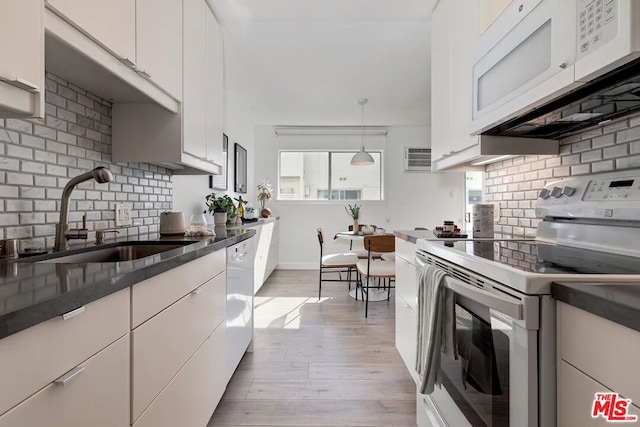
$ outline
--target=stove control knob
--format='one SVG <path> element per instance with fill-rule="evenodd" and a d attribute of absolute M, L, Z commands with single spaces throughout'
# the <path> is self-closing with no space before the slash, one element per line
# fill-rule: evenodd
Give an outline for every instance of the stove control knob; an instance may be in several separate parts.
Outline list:
<path fill-rule="evenodd" d="M 551 191 L 551 196 L 555 198 L 559 198 L 562 194 L 562 188 L 558 187 L 554 187 Z"/>
<path fill-rule="evenodd" d="M 565 186 L 562 190 L 562 194 L 568 197 L 572 196 L 575 192 L 575 188 L 569 186 Z"/>
<path fill-rule="evenodd" d="M 540 191 L 539 196 L 539 197 L 543 199 L 547 199 L 549 197 L 550 193 L 550 191 L 548 189 L 544 188 Z"/>

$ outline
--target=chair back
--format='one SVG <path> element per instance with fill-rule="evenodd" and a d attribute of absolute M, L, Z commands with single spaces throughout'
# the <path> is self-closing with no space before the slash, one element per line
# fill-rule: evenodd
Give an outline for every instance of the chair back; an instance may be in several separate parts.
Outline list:
<path fill-rule="evenodd" d="M 321 248 L 324 242 L 323 232 L 321 228 L 317 228 L 317 234 L 319 243 Z"/>
<path fill-rule="evenodd" d="M 371 236 L 364 236 L 364 246 L 368 251 L 373 252 L 378 252 L 382 253 L 393 252 L 395 251 L 395 236 L 391 235 L 375 235 Z"/>

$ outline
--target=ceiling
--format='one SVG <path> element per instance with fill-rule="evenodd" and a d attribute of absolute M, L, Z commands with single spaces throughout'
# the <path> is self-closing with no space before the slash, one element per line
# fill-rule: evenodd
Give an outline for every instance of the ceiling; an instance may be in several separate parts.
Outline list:
<path fill-rule="evenodd" d="M 229 111 L 241 110 L 257 125 L 356 125 L 361 123 L 361 108 L 356 101 L 362 97 L 370 99 L 364 110 L 365 125 L 425 126 L 429 124 L 429 42 L 428 19 L 437 0 L 208 0 L 223 28 L 225 36 L 225 83 Z"/>

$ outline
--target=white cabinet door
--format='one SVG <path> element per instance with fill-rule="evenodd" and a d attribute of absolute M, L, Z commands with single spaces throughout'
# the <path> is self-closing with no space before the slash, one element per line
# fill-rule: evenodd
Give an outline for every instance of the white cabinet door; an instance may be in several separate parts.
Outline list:
<path fill-rule="evenodd" d="M 451 39 L 449 17 L 450 2 L 442 0 L 433 13 L 431 20 L 431 137 L 432 160 L 441 159 L 445 153 L 451 151 L 449 135 L 451 112 L 451 99 L 450 95 L 452 82 L 451 57 Z"/>
<path fill-rule="evenodd" d="M 224 161 L 223 156 L 223 116 L 224 112 L 223 63 L 223 36 L 219 25 L 210 9 L 206 7 L 206 115 L 206 159 L 218 165 L 222 165 Z"/>
<path fill-rule="evenodd" d="M 183 50 L 182 41 L 182 0 L 164 0 L 159 8 L 157 0 L 136 0 L 136 30 L 137 68 L 149 75 L 150 79 L 176 99 L 182 100 L 182 54 Z"/>
<path fill-rule="evenodd" d="M 128 334 L 82 363 L 0 417 L 0 427 L 62 426 L 69 427 L 129 427 L 129 369 L 130 363 L 129 338 Z M 46 355 L 42 354 L 42 360 L 46 360 Z"/>
<path fill-rule="evenodd" d="M 478 7 L 476 2 L 470 2 L 463 8 L 456 7 L 457 3 L 451 0 L 442 0 L 435 11 L 432 20 L 432 73 L 431 77 L 432 99 L 432 157 L 433 161 L 447 157 L 478 144 L 478 138 L 470 135 L 472 104 L 471 51 L 478 38 Z"/>
<path fill-rule="evenodd" d="M 417 344 L 417 313 L 401 298 L 396 298 L 395 309 L 396 314 L 395 329 L 395 345 L 407 368 L 414 380 L 418 377 L 415 368 Z"/>
<path fill-rule="evenodd" d="M 2 56 L 0 63 L 0 117 L 43 116 L 44 112 L 44 24 L 43 17 L 44 7 L 41 0 L 0 0 L 0 49 Z"/>
<path fill-rule="evenodd" d="M 136 0 L 47 0 L 48 4 L 74 24 L 83 30 L 122 59 L 126 59 L 135 64 L 136 60 Z"/>
<path fill-rule="evenodd" d="M 184 52 L 183 57 L 184 61 L 183 68 L 183 152 L 202 159 L 206 158 L 206 108 L 207 104 L 206 97 L 206 32 L 207 6 L 203 0 L 183 0 L 183 46 Z"/>

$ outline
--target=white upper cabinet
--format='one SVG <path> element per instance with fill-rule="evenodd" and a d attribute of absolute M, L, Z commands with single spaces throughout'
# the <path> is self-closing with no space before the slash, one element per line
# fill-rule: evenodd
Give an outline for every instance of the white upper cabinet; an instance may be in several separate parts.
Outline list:
<path fill-rule="evenodd" d="M 0 60 L 0 117 L 27 117 L 32 116 L 43 117 L 44 111 L 44 3 L 40 0 L 0 0 L 0 51 L 2 51 L 2 60 Z"/>
<path fill-rule="evenodd" d="M 131 64 L 135 64 L 136 60 L 136 0 L 47 0 L 48 5 L 71 22 L 114 53 L 119 58 Z"/>
<path fill-rule="evenodd" d="M 206 141 L 205 158 L 217 164 L 222 165 L 224 160 L 222 143 L 223 135 L 224 88 L 223 51 L 223 36 L 219 25 L 211 11 L 207 9 L 206 22 Z"/>
<path fill-rule="evenodd" d="M 472 97 L 471 62 L 471 51 L 478 38 L 477 21 L 478 12 L 476 2 L 471 2 L 464 8 L 459 8 L 454 0 L 442 0 L 434 12 L 431 21 L 432 58 L 431 67 L 432 154 L 432 158 L 437 169 L 437 161 L 449 157 L 479 144 L 478 137 L 470 135 L 469 128 L 471 120 Z"/>
<path fill-rule="evenodd" d="M 182 16 L 182 0 L 163 0 L 161 8 L 156 0 L 136 0 L 136 57 L 137 69 L 153 81 L 177 100 L 182 100 L 182 57 L 183 53 L 182 38 L 183 23 Z"/>
<path fill-rule="evenodd" d="M 183 0 L 184 37 L 183 41 L 184 53 L 183 114 L 183 151 L 188 154 L 201 159 L 206 159 L 206 122 L 207 112 L 206 87 L 207 83 L 206 64 L 206 28 L 207 14 L 209 10 L 204 0 Z"/>
<path fill-rule="evenodd" d="M 479 17 L 478 15 L 479 23 L 479 30 L 482 35 L 495 21 L 509 6 L 514 0 L 480 0 Z"/>

